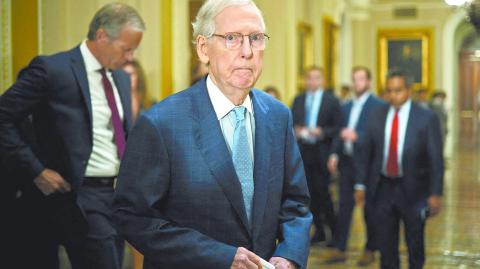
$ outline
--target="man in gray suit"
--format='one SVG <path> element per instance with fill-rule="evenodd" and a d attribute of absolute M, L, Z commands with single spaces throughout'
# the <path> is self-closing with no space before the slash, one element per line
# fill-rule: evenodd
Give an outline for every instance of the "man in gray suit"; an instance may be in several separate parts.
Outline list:
<path fill-rule="evenodd" d="M 259 269 L 267 260 L 277 268 L 306 268 L 309 246 L 309 233 L 312 217 L 308 208 L 309 198 L 302 161 L 293 132 L 293 122 L 288 108 L 269 95 L 253 88 L 262 70 L 263 55 L 268 38 L 261 12 L 251 0 L 209 0 L 201 8 L 193 25 L 197 53 L 201 61 L 209 66 L 209 74 L 191 87 L 168 98 L 140 116 L 130 136 L 117 184 L 113 218 L 120 233 L 145 256 L 145 268 L 178 268 L 187 269 L 238 268 Z"/>

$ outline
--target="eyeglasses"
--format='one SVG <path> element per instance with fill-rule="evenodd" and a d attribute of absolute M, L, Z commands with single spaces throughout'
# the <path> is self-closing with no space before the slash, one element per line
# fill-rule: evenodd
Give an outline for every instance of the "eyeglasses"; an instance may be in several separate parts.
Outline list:
<path fill-rule="evenodd" d="M 227 33 L 223 35 L 218 34 L 214 34 L 211 36 L 219 37 L 224 39 L 226 48 L 234 50 L 240 48 L 244 41 L 244 37 L 248 37 L 250 44 L 250 48 L 257 50 L 265 50 L 266 44 L 270 37 L 264 33 L 253 33 L 248 35 L 244 35 L 240 33 L 231 32 L 233 33 Z"/>

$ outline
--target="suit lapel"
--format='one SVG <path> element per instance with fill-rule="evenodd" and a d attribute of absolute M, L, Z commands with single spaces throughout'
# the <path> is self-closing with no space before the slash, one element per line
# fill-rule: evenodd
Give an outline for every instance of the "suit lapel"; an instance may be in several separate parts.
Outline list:
<path fill-rule="evenodd" d="M 255 133 L 254 156 L 254 182 L 255 190 L 254 188 L 253 219 L 252 221 L 253 225 L 253 235 L 255 239 L 259 234 L 260 229 L 262 225 L 268 193 L 269 172 L 270 162 L 271 129 L 270 122 L 268 119 L 268 108 L 259 97 L 259 93 L 252 91 L 251 95 L 253 103 L 255 120 Z"/>
<path fill-rule="evenodd" d="M 124 129 L 129 130 L 130 130 L 132 124 L 131 113 L 131 98 L 130 85 L 127 84 L 125 80 L 121 84 L 120 76 L 119 72 L 122 72 L 117 70 L 112 72 L 112 76 L 120 97 L 124 113 L 124 125 L 125 123 Z"/>
<path fill-rule="evenodd" d="M 299 101 L 299 109 L 298 114 L 299 112 L 299 118 L 301 121 L 301 126 L 306 125 L 305 118 L 306 120 L 306 93 L 303 93 L 300 98 Z"/>
<path fill-rule="evenodd" d="M 194 85 L 192 99 L 193 109 L 194 128 L 195 141 L 209 168 L 214 177 L 222 189 L 225 195 L 231 204 L 249 234 L 250 230 L 247 218 L 240 184 L 234 168 L 232 158 L 227 146 L 212 104 L 208 95 L 205 79 L 203 79 Z"/>
<path fill-rule="evenodd" d="M 370 95 L 363 106 L 362 110 L 359 117 L 356 128 L 357 131 L 363 131 L 364 127 L 366 124 L 366 116 L 371 106 L 371 102 L 373 101 L 372 97 L 374 96 Z"/>
<path fill-rule="evenodd" d="M 417 113 L 416 111 L 417 109 L 416 105 L 412 102 L 411 107 L 409 114 L 408 121 L 406 127 L 405 137 L 403 150 L 402 155 L 402 163 L 406 164 L 405 163 L 405 158 L 406 154 L 405 153 L 409 150 L 412 145 L 412 143 L 414 136 L 414 131 L 416 128 L 415 123 L 416 125 L 416 121 L 414 119 L 414 115 L 418 114 Z"/>
<path fill-rule="evenodd" d="M 324 124 L 324 122 L 322 120 L 322 116 L 327 114 L 326 113 L 326 112 L 328 109 L 326 102 L 329 101 L 325 99 L 329 98 L 325 95 L 327 94 L 324 90 L 321 98 L 320 105 L 320 106 L 317 117 L 317 126 L 321 126 L 320 123 Z"/>
<path fill-rule="evenodd" d="M 89 117 L 90 127 L 92 126 L 92 112 L 91 99 L 89 90 L 88 81 L 87 75 L 84 62 L 79 47 L 74 48 L 71 53 L 72 69 L 74 74 L 81 91 L 84 101 L 86 107 L 88 112 Z"/>
<path fill-rule="evenodd" d="M 386 104 L 380 116 L 380 122 L 383 124 L 378 125 L 380 130 L 377 131 L 378 135 L 378 139 L 380 147 L 380 151 L 381 157 L 384 153 L 385 141 L 385 130 L 387 122 L 387 118 L 390 106 Z M 383 159 L 383 157 L 382 157 L 382 161 Z"/>
<path fill-rule="evenodd" d="M 353 105 L 353 101 L 349 101 L 346 105 L 344 109 L 344 126 L 348 126 L 350 116 Z"/>

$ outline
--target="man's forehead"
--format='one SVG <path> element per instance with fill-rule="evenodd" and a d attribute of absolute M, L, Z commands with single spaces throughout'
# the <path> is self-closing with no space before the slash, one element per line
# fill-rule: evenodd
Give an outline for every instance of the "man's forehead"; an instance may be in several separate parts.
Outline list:
<path fill-rule="evenodd" d="M 243 5 L 234 5 L 227 7 L 220 12 L 215 18 L 216 28 L 222 30 L 230 31 L 254 30 L 261 31 L 263 27 L 261 15 L 254 5 L 248 4 Z"/>

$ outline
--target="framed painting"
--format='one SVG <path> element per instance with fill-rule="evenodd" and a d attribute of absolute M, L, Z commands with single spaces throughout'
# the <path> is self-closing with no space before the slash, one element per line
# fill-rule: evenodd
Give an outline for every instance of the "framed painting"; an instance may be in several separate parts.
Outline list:
<path fill-rule="evenodd" d="M 298 47 L 297 56 L 298 60 L 297 71 L 297 84 L 300 89 L 302 89 L 304 85 L 303 84 L 303 79 L 304 71 L 313 64 L 313 44 L 312 29 L 311 25 L 301 22 L 298 26 Z"/>
<path fill-rule="evenodd" d="M 378 35 L 378 61 L 377 88 L 383 90 L 385 86 L 386 76 L 391 69 L 401 69 L 409 73 L 413 80 L 413 87 L 415 91 L 422 88 L 430 91 L 433 87 L 433 81 L 432 77 L 433 73 L 433 44 L 432 37 L 434 32 L 430 29 L 380 29 Z"/>

